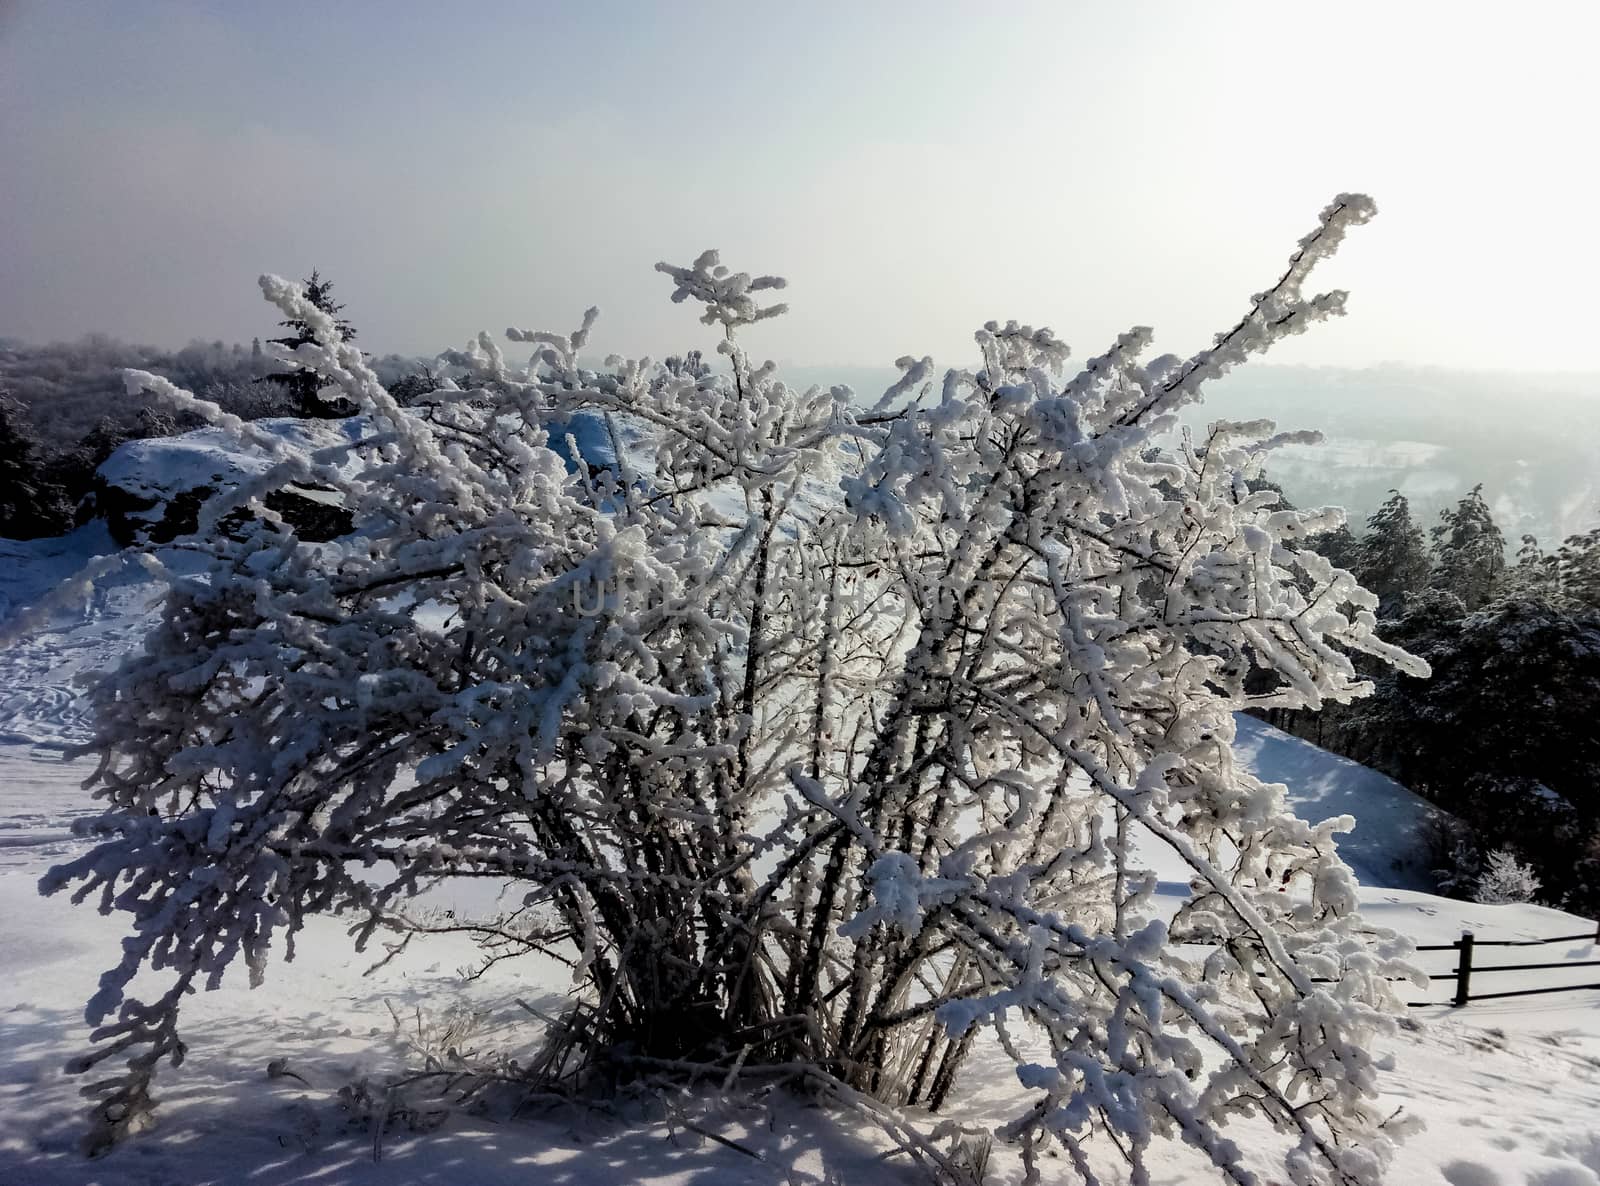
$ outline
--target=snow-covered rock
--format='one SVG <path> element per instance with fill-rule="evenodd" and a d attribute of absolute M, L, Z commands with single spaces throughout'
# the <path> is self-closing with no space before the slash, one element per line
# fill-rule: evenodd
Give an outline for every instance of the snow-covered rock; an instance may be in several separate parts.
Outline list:
<path fill-rule="evenodd" d="M 214 492 L 261 475 L 273 464 L 263 451 L 233 439 L 224 429 L 208 426 L 178 435 L 127 441 L 98 468 L 94 505 L 122 547 L 138 542 L 162 543 L 194 530 L 200 505 Z M 302 539 L 314 542 L 335 538 L 351 529 L 338 492 L 310 486 L 290 486 L 268 497 L 267 504 L 293 524 Z M 549 422 L 550 447 L 573 470 L 581 459 L 590 470 L 616 466 L 616 453 L 603 420 L 597 414 L 580 412 Z M 254 427 L 301 448 L 321 449 L 358 442 L 373 431 L 365 417 L 337 419 L 272 418 L 254 421 Z"/>
<path fill-rule="evenodd" d="M 99 467 L 98 474 L 107 483 L 136 496 L 166 501 L 180 494 L 203 489 L 214 489 L 265 473 L 271 463 L 265 455 L 236 441 L 225 429 L 207 426 L 183 434 L 125 442 Z M 308 420 L 284 417 L 254 421 L 254 428 L 305 448 L 316 449 L 358 441 L 372 431 L 364 417 Z"/>
<path fill-rule="evenodd" d="M 126 441 L 97 469 L 96 509 L 104 516 L 115 540 L 124 546 L 137 542 L 165 542 L 194 530 L 200 505 L 214 492 L 264 474 L 273 463 L 263 452 L 236 441 L 224 429 L 208 426 L 175 436 Z M 350 521 L 335 492 L 307 487 L 290 487 L 267 498 L 269 506 L 295 524 L 303 539 L 328 540 L 350 529 Z M 353 443 L 371 432 L 364 417 L 329 420 L 274 418 L 254 422 L 258 429 L 306 448 L 318 449 Z"/>

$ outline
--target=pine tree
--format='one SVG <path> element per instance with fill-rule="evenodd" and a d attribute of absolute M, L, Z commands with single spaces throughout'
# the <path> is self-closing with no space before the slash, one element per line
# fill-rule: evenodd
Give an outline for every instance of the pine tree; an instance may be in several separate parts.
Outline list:
<path fill-rule="evenodd" d="M 1505 584 L 1508 594 L 1538 597 L 1569 610 L 1585 608 L 1600 609 L 1600 526 L 1583 533 L 1568 536 L 1555 553 L 1545 553 L 1534 536 L 1524 535 L 1517 556 L 1517 563 L 1508 571 Z"/>
<path fill-rule="evenodd" d="M 1555 558 L 1558 585 L 1563 601 L 1571 605 L 1600 609 L 1600 526 L 1585 533 L 1571 536 L 1560 546 Z"/>
<path fill-rule="evenodd" d="M 1541 598 L 1554 601 L 1560 599 L 1560 572 L 1558 558 L 1544 552 L 1535 536 L 1524 533 L 1516 555 L 1516 563 L 1506 571 L 1503 586 L 1506 595 Z"/>
<path fill-rule="evenodd" d="M 1505 539 L 1483 497 L 1481 483 L 1472 488 L 1454 507 L 1440 511 L 1440 521 L 1432 530 L 1433 571 L 1431 581 L 1436 587 L 1450 590 L 1460 597 L 1469 611 L 1476 611 L 1490 602 L 1501 590 L 1506 570 Z"/>
<path fill-rule="evenodd" d="M 342 398 L 323 400 L 317 394 L 326 382 L 314 369 L 293 363 L 292 369 L 264 376 L 263 380 L 286 390 L 293 402 L 296 415 L 305 418 L 338 418 L 354 414 L 355 406 Z M 306 297 L 313 307 L 333 317 L 341 341 L 353 341 L 358 333 L 350 322 L 336 316 L 345 307 L 331 297 L 332 282 L 321 279 L 319 271 L 313 270 L 309 278 L 302 282 Z M 292 351 L 303 345 L 315 344 L 316 337 L 309 323 L 303 317 L 291 317 L 278 323 L 294 333 L 268 341 Z"/>
<path fill-rule="evenodd" d="M 1347 523 L 1340 526 L 1313 534 L 1307 538 L 1306 546 L 1329 560 L 1335 567 L 1355 571 L 1359 563 L 1361 554 L 1361 542 L 1351 531 Z"/>
<path fill-rule="evenodd" d="M 1423 588 L 1427 583 L 1430 568 L 1424 535 L 1411 516 L 1408 500 L 1398 490 L 1391 490 L 1387 499 L 1367 520 L 1367 531 L 1360 541 L 1353 570 L 1364 586 L 1378 595 L 1383 616 L 1391 616 L 1398 612 L 1406 596 Z"/>

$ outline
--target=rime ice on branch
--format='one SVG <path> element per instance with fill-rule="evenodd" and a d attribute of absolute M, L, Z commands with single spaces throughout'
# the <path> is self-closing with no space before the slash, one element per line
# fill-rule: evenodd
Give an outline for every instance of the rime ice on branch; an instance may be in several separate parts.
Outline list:
<path fill-rule="evenodd" d="M 873 1113 L 923 1165 L 952 1173 L 948 1157 L 915 1118 L 942 1105 L 980 1034 L 1015 1055 L 1021 1103 L 1002 1135 L 1020 1145 L 1032 1175 L 1053 1145 L 1086 1182 L 1104 1157 L 1126 1159 L 1137 1182 L 1154 1143 L 1178 1137 L 1204 1151 L 1225 1180 L 1258 1181 L 1223 1125 L 1240 1113 L 1264 1117 L 1282 1138 L 1248 1158 L 1295 1183 L 1378 1182 L 1396 1129 L 1377 1112 L 1374 1039 L 1388 1031 L 1406 944 L 1362 922 L 1333 836 L 1350 821 L 1304 822 L 1232 760 L 1233 711 L 1249 705 L 1310 708 L 1364 694 L 1352 653 L 1426 670 L 1374 635 L 1376 598 L 1302 544 L 1340 515 L 1285 509 L 1247 484 L 1275 445 L 1308 439 L 1256 421 L 1171 440 L 1175 414 L 1212 377 L 1344 308 L 1344 293 L 1302 294 L 1310 269 L 1374 211 L 1366 197 L 1341 195 L 1240 322 L 1194 356 L 1141 361 L 1152 334 L 1137 327 L 1074 373 L 1050 330 L 992 322 L 977 334 L 977 365 L 932 379 L 932 360 L 900 359 L 902 378 L 867 412 L 846 388 L 796 390 L 747 356 L 735 331 L 783 311 L 754 299 L 782 281 L 727 271 L 713 252 L 664 273 L 724 331 L 725 371 L 685 357 L 582 362 L 595 313 L 571 336 L 510 330 L 535 353 L 519 367 L 486 334 L 440 359 L 447 381 L 426 409 L 401 409 L 300 287 L 268 276 L 262 291 L 317 336 L 294 352 L 367 417 L 368 435 L 344 451 L 276 452 L 273 470 L 209 503 L 191 547 L 210 559 L 202 577 L 172 577 L 163 618 L 143 649 L 97 686 L 98 846 L 45 879 L 131 919 L 123 955 L 90 1005 L 96 1060 L 125 1064 L 94 1088 L 98 1144 L 144 1123 L 156 1063 L 181 1058 L 180 1002 L 242 959 L 257 982 L 315 912 L 343 914 L 358 947 L 427 930 L 404 909 L 414 891 L 440 878 L 493 875 L 523 886 L 526 904 L 483 931 L 496 956 L 549 952 L 574 964 L 579 997 L 565 1034 L 583 1039 L 545 1065 L 544 1087 L 580 1087 L 591 1070 L 788 1080 Z M 332 544 L 305 544 L 263 501 L 291 481 L 339 491 L 355 529 Z M 569 472 L 550 444 L 578 411 L 603 420 L 617 447 L 615 467 Z M 1159 910 L 1136 843 L 1166 847 L 1190 868 L 1190 895 L 1174 918 Z M 128 380 L 253 434 L 152 375 Z M 168 977 L 164 996 L 127 995 L 141 967 Z"/>

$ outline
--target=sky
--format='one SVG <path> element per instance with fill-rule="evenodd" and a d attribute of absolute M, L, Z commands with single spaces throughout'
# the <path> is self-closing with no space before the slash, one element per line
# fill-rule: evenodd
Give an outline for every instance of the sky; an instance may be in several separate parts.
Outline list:
<path fill-rule="evenodd" d="M 1600 4 L 1570 3 L 1015 3 L 542 3 L 415 0 L 238 3 L 0 0 L 0 336 L 47 342 L 97 331 L 157 345 L 269 335 L 274 318 L 253 282 L 260 272 L 331 277 L 368 351 L 433 354 L 487 328 L 572 329 L 588 305 L 601 306 L 596 349 L 657 357 L 712 341 L 652 265 L 717 247 L 732 267 L 787 276 L 791 314 L 748 331 L 754 354 L 806 364 L 880 365 L 906 353 L 964 366 L 975 327 L 992 318 L 1050 325 L 1084 358 L 1133 324 L 1154 325 L 1159 351 L 1200 349 L 1277 276 L 1294 244 L 1336 192 L 1370 192 L 1381 211 L 1317 277 L 1351 292 L 1350 316 L 1285 344 L 1273 361 L 1362 367 L 1391 361 L 1472 369 L 1594 371 L 1599 250 L 1593 230 Z"/>

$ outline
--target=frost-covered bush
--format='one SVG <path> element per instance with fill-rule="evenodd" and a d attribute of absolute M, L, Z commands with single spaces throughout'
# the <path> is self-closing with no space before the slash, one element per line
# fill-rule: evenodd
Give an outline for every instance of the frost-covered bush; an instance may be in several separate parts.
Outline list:
<path fill-rule="evenodd" d="M 1519 862 L 1514 853 L 1504 849 L 1496 849 L 1487 855 L 1484 868 L 1476 884 L 1473 900 L 1486 904 L 1524 903 L 1534 901 L 1542 883 L 1531 866 Z"/>
<path fill-rule="evenodd" d="M 404 910 L 414 891 L 443 878 L 493 876 L 521 886 L 523 907 L 485 932 L 498 957 L 545 953 L 571 963 L 579 999 L 538 1066 L 547 1083 L 576 1089 L 644 1074 L 786 1081 L 871 1111 L 923 1163 L 954 1172 L 916 1117 L 946 1100 L 976 1042 L 996 1042 L 1015 1059 L 1021 1100 L 1002 1134 L 1037 1172 L 1052 1145 L 1090 1182 L 1095 1158 L 1121 1155 L 1139 1182 L 1153 1144 L 1177 1138 L 1201 1149 L 1228 1181 L 1256 1182 L 1252 1162 L 1296 1183 L 1378 1181 L 1396 1131 L 1376 1108 L 1375 1038 L 1387 1031 L 1405 943 L 1364 923 L 1334 840 L 1348 818 L 1308 824 L 1234 762 L 1232 712 L 1247 705 L 1310 707 L 1363 694 L 1351 653 L 1426 670 L 1373 635 L 1375 598 L 1301 542 L 1339 524 L 1339 513 L 1286 510 L 1248 485 L 1272 447 L 1312 436 L 1229 422 L 1172 443 L 1175 416 L 1213 377 L 1343 308 L 1344 293 L 1304 296 L 1306 276 L 1374 206 L 1348 194 L 1336 200 L 1240 322 L 1194 356 L 1145 359 L 1151 331 L 1136 327 L 1074 372 L 1053 333 L 1012 322 L 979 330 L 977 365 L 936 376 L 930 359 L 901 358 L 902 377 L 868 410 L 846 388 L 795 390 L 745 352 L 739 332 L 784 310 L 760 301 L 783 281 L 728 271 L 712 252 L 663 273 L 721 334 L 717 368 L 697 356 L 580 366 L 596 314 L 571 335 L 508 330 L 533 356 L 515 367 L 487 335 L 444 358 L 426 418 L 400 407 L 299 285 L 264 276 L 265 296 L 317 338 L 294 352 L 370 419 L 371 434 L 350 447 L 302 452 L 212 408 L 211 417 L 276 459 L 273 468 L 208 504 L 191 545 L 211 557 L 202 576 L 173 576 L 161 625 L 95 692 L 99 847 L 53 870 L 43 885 L 130 915 L 132 933 L 88 1008 L 95 1046 L 78 1064 L 123 1063 L 95 1088 L 98 1144 L 144 1124 L 157 1063 L 182 1060 L 181 1002 L 238 963 L 260 985 L 315 912 L 346 916 L 357 946 L 427 928 Z M 264 504 L 267 493 L 291 483 L 339 490 L 355 527 L 333 543 L 307 545 Z M 600 420 L 616 445 L 613 468 L 564 467 L 544 425 L 581 412 Z M 1155 897 L 1155 853 L 1188 870 L 1188 894 L 1175 914 Z M 1222 1129 L 1244 1114 L 1264 1118 L 1281 1136 L 1246 1153 Z M 130 372 L 128 384 L 194 406 L 168 381 Z M 236 537 L 209 530 L 246 503 L 255 515 Z M 162 992 L 129 995 L 141 968 L 166 976 Z"/>

